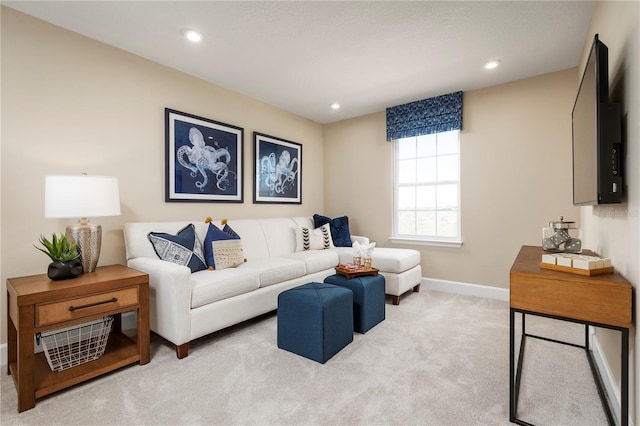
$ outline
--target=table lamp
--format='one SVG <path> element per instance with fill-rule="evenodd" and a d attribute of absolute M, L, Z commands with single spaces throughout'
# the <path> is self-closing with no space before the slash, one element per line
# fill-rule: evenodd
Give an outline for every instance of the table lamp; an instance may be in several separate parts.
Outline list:
<path fill-rule="evenodd" d="M 116 216 L 121 214 L 118 183 L 117 177 L 101 176 L 84 175 L 51 175 L 45 177 L 45 218 L 80 218 L 77 223 L 66 228 L 66 236 L 69 241 L 78 245 L 84 272 L 94 272 L 100 255 L 102 231 L 101 225 L 90 222 L 86 217 Z"/>

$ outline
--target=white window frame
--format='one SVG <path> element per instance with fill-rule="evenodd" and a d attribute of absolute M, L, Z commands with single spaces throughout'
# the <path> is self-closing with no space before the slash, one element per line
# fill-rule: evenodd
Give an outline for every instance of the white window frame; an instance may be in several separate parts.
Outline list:
<path fill-rule="evenodd" d="M 401 186 L 421 184 L 417 180 L 412 184 L 399 184 L 399 139 L 392 142 L 394 146 L 393 165 L 394 174 L 393 191 L 394 195 L 393 212 L 393 223 L 392 236 L 388 239 L 395 243 L 406 244 L 423 245 L 460 248 L 462 244 L 461 225 L 461 197 L 460 160 L 461 156 L 460 141 L 460 130 L 457 135 L 458 173 L 457 180 L 451 180 L 438 182 L 438 184 L 457 183 L 457 236 L 453 237 L 443 237 L 432 235 L 415 235 L 401 234 L 398 232 L 399 220 L 398 197 L 399 189 Z M 436 152 L 436 159 L 438 155 Z"/>

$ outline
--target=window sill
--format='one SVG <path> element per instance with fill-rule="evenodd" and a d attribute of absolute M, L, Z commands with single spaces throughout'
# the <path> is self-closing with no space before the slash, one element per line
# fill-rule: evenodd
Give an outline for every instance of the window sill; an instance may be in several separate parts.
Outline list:
<path fill-rule="evenodd" d="M 449 241 L 420 238 L 394 237 L 390 237 L 388 240 L 394 243 L 401 244 L 420 245 L 441 247 L 460 248 L 464 242 L 460 241 Z"/>

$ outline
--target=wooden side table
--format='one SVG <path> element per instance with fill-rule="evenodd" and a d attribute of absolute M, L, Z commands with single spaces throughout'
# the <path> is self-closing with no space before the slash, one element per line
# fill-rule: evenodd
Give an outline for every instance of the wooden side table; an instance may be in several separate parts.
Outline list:
<path fill-rule="evenodd" d="M 149 301 L 148 275 L 121 265 L 111 265 L 97 268 L 95 272 L 84 274 L 75 279 L 51 282 L 45 274 L 7 279 L 8 329 L 8 374 L 12 375 L 18 394 L 18 412 L 34 408 L 36 399 L 138 361 L 142 365 L 150 362 Z M 114 315 L 114 325 L 104 355 L 98 359 L 58 372 L 52 372 L 43 353 L 34 354 L 34 338 L 36 333 L 74 325 L 108 315 Z M 135 341 L 121 332 L 121 312 L 137 311 L 137 337 Z"/>
<path fill-rule="evenodd" d="M 540 268 L 542 248 L 533 246 L 523 246 L 515 260 L 510 272 L 510 421 L 522 425 L 531 424 L 517 418 L 518 398 L 526 338 L 535 338 L 568 345 L 584 349 L 604 408 L 610 424 L 615 424 L 612 411 L 608 404 L 600 376 L 597 371 L 589 345 L 588 327 L 592 326 L 621 331 L 621 414 L 620 425 L 627 425 L 629 408 L 628 402 L 629 378 L 629 330 L 632 326 L 633 306 L 633 286 L 618 273 L 586 276 Z M 585 345 L 581 346 L 530 334 L 526 332 L 525 315 L 535 315 L 583 324 L 585 328 Z M 515 313 L 522 313 L 522 326 L 519 358 L 516 366 L 514 357 L 515 347 Z"/>

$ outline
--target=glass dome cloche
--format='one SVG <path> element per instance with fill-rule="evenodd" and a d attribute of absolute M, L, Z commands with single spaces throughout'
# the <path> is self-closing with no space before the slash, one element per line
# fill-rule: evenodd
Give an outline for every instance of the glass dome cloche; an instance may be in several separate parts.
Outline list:
<path fill-rule="evenodd" d="M 580 239 L 575 236 L 578 234 L 578 229 L 573 221 L 564 221 L 564 217 L 560 216 L 557 221 L 549 221 L 546 227 L 543 228 L 542 243 L 543 250 L 547 252 L 562 253 L 580 253 L 582 248 L 582 244 Z"/>

